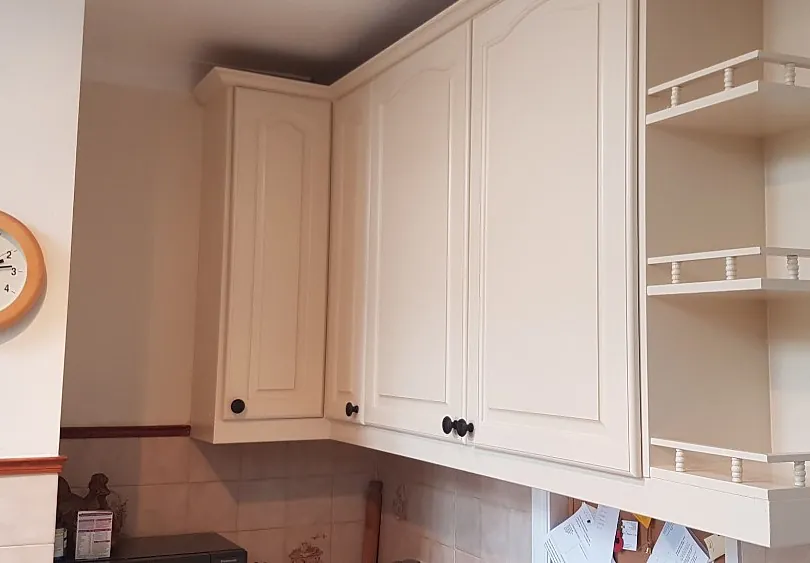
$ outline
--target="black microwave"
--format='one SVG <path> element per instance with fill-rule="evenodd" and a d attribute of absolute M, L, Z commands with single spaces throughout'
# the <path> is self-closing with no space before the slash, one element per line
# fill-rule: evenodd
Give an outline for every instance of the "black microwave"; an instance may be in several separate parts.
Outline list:
<path fill-rule="evenodd" d="M 121 538 L 114 547 L 110 558 L 98 560 L 94 562 L 139 563 L 247 563 L 247 552 L 236 544 L 217 534 L 209 533 L 169 536 L 163 536 L 136 538 Z"/>

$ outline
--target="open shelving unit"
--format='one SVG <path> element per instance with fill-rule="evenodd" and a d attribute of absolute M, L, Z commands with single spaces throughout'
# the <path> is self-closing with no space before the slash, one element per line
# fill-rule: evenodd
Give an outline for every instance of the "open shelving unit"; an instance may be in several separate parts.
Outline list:
<path fill-rule="evenodd" d="M 810 433 L 804 429 L 810 401 L 810 216 L 810 158 L 810 43 L 795 19 L 799 0 L 678 0 L 644 0 L 645 34 L 642 43 L 643 82 L 641 193 L 643 284 L 642 361 L 646 390 L 647 469 L 649 478 L 692 491 L 696 488 L 738 500 L 717 508 L 731 522 L 740 514 L 769 523 L 770 546 L 807 544 L 806 527 L 794 523 L 810 516 L 810 491 L 806 478 L 806 464 L 810 459 Z M 750 541 L 750 530 L 740 517 L 729 537 Z"/>

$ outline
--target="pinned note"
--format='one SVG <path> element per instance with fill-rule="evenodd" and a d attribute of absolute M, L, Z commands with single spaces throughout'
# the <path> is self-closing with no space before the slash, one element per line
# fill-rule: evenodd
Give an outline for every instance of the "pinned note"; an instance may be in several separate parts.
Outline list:
<path fill-rule="evenodd" d="M 652 518 L 648 516 L 640 515 L 642 514 L 633 513 L 633 515 L 644 528 L 649 528 L 652 520 Z"/>
<path fill-rule="evenodd" d="M 622 520 L 621 524 L 622 544 L 622 549 L 629 551 L 638 551 L 638 534 L 639 522 L 631 520 Z"/>
<path fill-rule="evenodd" d="M 664 526 L 647 563 L 709 563 L 710 558 L 688 529 L 683 526 L 667 522 Z"/>
<path fill-rule="evenodd" d="M 543 542 L 552 563 L 612 563 L 613 545 L 620 510 L 611 507 L 599 506 L 595 511 L 587 505 L 583 503 L 577 512 L 551 531 Z"/>

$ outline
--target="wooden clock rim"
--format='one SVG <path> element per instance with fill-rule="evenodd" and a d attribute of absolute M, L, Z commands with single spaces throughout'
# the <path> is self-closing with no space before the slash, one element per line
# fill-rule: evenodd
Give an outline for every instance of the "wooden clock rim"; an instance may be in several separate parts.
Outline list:
<path fill-rule="evenodd" d="M 20 295 L 10 306 L 0 312 L 0 330 L 5 329 L 19 322 L 35 305 L 42 293 L 45 281 L 45 268 L 43 252 L 35 236 L 24 224 L 14 217 L 0 210 L 0 229 L 10 235 L 19 245 L 26 258 L 26 282 Z"/>

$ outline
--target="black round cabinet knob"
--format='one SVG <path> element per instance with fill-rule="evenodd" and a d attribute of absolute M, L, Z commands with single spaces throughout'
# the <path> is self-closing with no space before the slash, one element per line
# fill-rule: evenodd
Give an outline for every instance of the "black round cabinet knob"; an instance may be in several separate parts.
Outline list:
<path fill-rule="evenodd" d="M 240 414 L 244 412 L 246 408 L 245 402 L 241 399 L 236 399 L 231 402 L 230 409 L 235 414 Z"/>
<path fill-rule="evenodd" d="M 345 408 L 345 412 L 347 417 L 351 417 L 354 414 L 358 414 L 359 412 L 359 407 L 358 405 L 354 405 L 350 402 L 347 402 Z"/>
<path fill-rule="evenodd" d="M 464 419 L 460 419 L 455 422 L 455 427 L 459 437 L 463 437 L 468 433 L 472 434 L 474 431 L 474 424 L 471 422 L 467 423 Z"/>
<path fill-rule="evenodd" d="M 442 422 L 442 429 L 444 433 L 448 435 L 452 432 L 456 425 L 455 421 L 453 421 L 449 416 L 445 416 Z"/>

